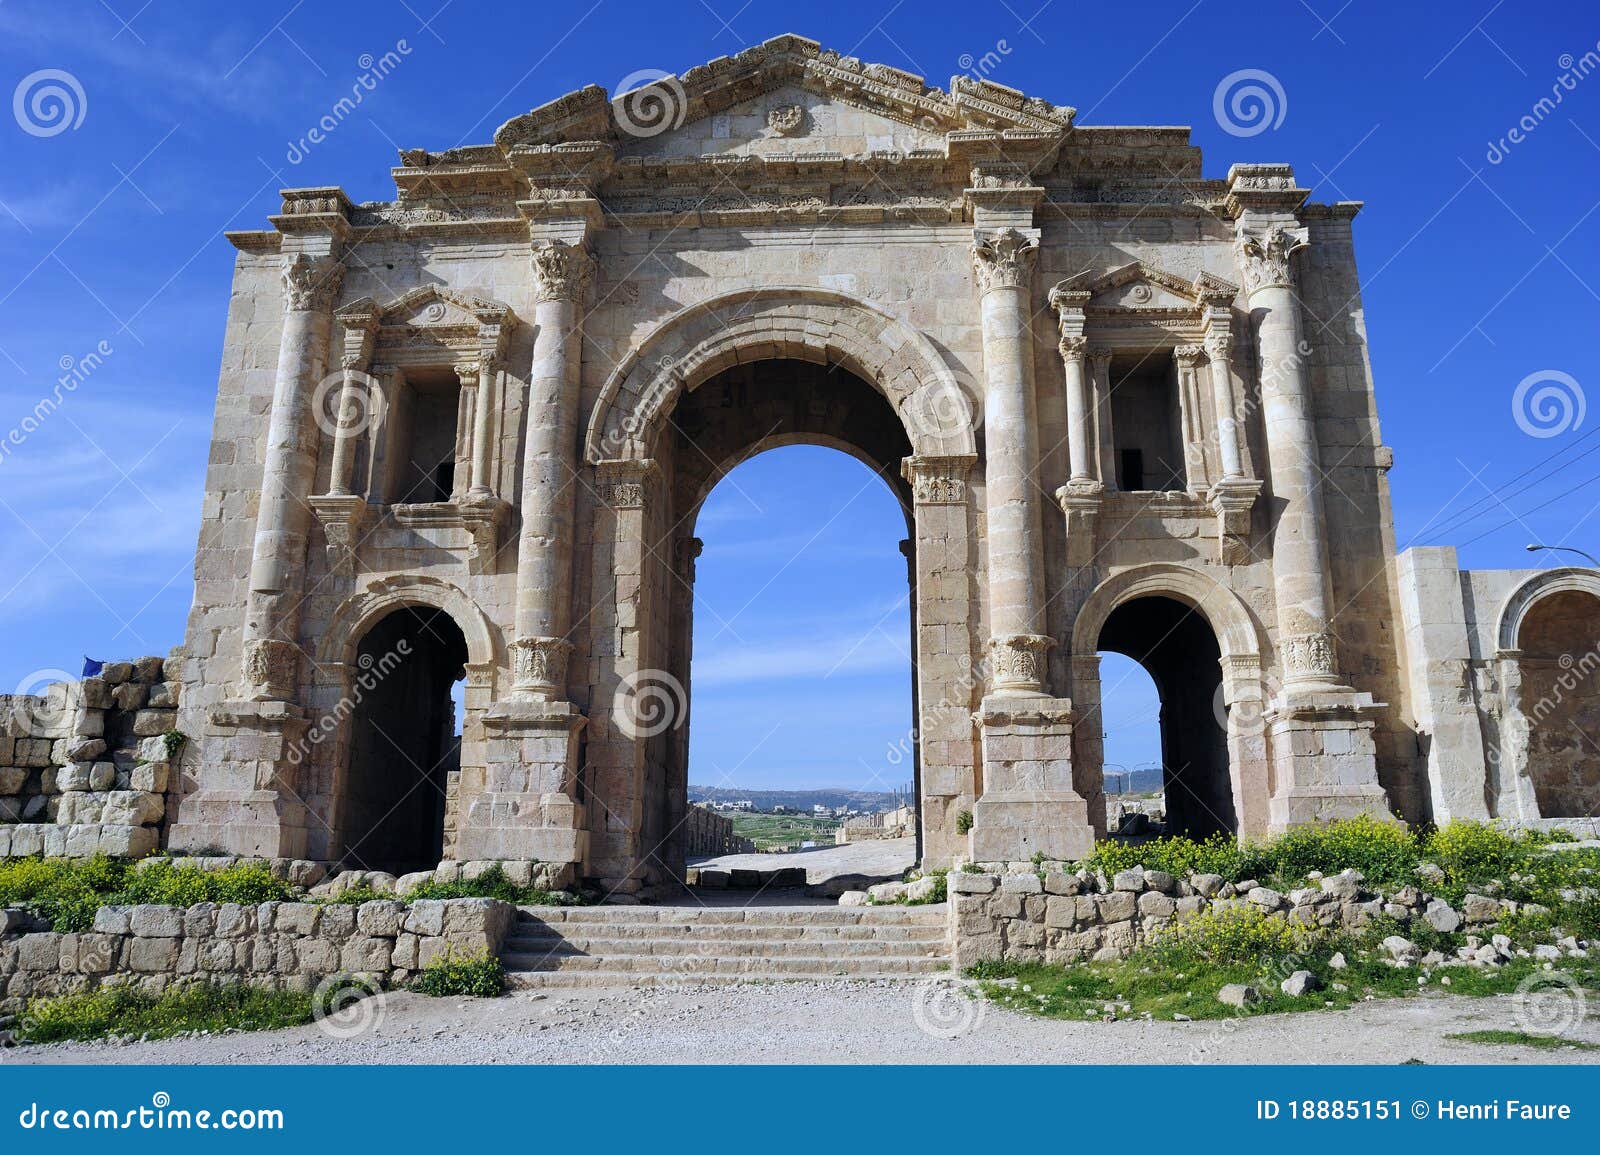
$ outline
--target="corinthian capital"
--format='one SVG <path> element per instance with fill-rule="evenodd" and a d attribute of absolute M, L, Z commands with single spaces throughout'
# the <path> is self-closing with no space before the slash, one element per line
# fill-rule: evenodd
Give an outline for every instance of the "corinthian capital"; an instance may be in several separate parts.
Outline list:
<path fill-rule="evenodd" d="M 286 311 L 310 311 L 323 312 L 331 310 L 341 284 L 343 267 L 337 258 L 330 256 L 314 256 L 298 251 L 285 259 L 282 270 Z"/>
<path fill-rule="evenodd" d="M 1089 347 L 1087 338 L 1080 336 L 1063 336 L 1058 343 L 1058 349 L 1064 361 L 1069 362 L 1075 361 L 1082 362 L 1086 357 Z"/>
<path fill-rule="evenodd" d="M 532 254 L 538 299 L 542 301 L 575 301 L 580 300 L 592 276 L 593 261 L 583 248 L 560 241 L 547 241 L 536 246 Z"/>
<path fill-rule="evenodd" d="M 1294 288 L 1293 254 L 1310 243 L 1306 227 L 1272 223 L 1263 228 L 1248 228 L 1241 224 L 1235 245 L 1237 258 L 1247 294 L 1271 287 Z"/>
<path fill-rule="evenodd" d="M 1013 227 L 985 232 L 975 230 L 971 253 L 975 272 L 979 282 L 981 292 L 985 293 L 996 288 L 1026 287 L 1030 281 L 1038 250 L 1037 242 Z"/>

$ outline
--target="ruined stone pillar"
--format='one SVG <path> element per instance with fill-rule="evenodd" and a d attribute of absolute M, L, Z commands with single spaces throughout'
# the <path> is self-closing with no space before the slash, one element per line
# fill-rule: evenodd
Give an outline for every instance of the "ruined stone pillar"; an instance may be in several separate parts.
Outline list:
<path fill-rule="evenodd" d="M 550 701 L 565 701 L 567 660 L 572 648 L 568 635 L 570 623 L 573 510 L 577 468 L 577 434 L 582 302 L 592 275 L 592 260 L 582 247 L 555 240 L 538 244 L 532 253 L 538 300 L 535 317 L 536 335 L 530 379 L 521 504 L 522 525 L 518 551 L 515 640 L 511 646 L 515 696 Z"/>
<path fill-rule="evenodd" d="M 1044 582 L 1041 518 L 1036 474 L 1038 466 L 1034 389 L 1030 283 L 1037 253 L 1037 241 L 1015 228 L 976 233 L 971 253 L 980 289 L 985 382 L 985 463 L 991 676 L 996 693 L 1041 694 L 1044 690 L 1045 657 L 1052 640 L 1043 633 Z"/>
<path fill-rule="evenodd" d="M 296 640 L 310 516 L 309 500 L 314 482 L 319 441 L 311 410 L 317 383 L 325 371 L 333 305 L 341 283 L 342 265 L 335 254 L 294 251 L 283 260 L 284 314 L 253 549 L 244 627 L 243 670 L 244 697 L 253 700 L 293 700 L 297 695 L 299 647 Z"/>

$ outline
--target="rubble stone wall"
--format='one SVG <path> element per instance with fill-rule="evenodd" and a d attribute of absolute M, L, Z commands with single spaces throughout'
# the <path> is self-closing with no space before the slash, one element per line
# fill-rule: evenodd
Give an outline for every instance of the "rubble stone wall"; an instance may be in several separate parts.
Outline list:
<path fill-rule="evenodd" d="M 102 907 L 89 932 L 56 932 L 24 910 L 0 910 L 0 1009 L 16 1010 L 25 999 L 79 992 L 114 983 L 132 984 L 149 993 L 158 993 L 175 980 L 203 979 L 307 990 L 324 976 L 363 973 L 397 986 L 448 952 L 497 954 L 516 913 L 513 905 L 490 899 L 415 901 L 372 901 L 357 905 L 274 902 L 250 905 L 203 903 L 187 907 L 148 905 Z"/>
<path fill-rule="evenodd" d="M 1386 894 L 1367 888 L 1353 870 L 1315 880 L 1308 887 L 1287 893 L 1242 881 L 1237 887 L 1216 875 L 1196 875 L 1183 880 L 1161 871 L 1133 868 L 1108 879 L 1102 874 L 1048 867 L 1041 870 L 1027 862 L 1011 870 L 953 871 L 948 875 L 952 943 L 958 969 L 986 960 L 1059 963 L 1120 958 L 1153 941 L 1175 924 L 1205 912 L 1252 906 L 1267 914 L 1310 927 L 1357 931 L 1382 914 L 1404 925 L 1421 918 L 1443 933 L 1492 924 L 1519 907 L 1513 901 L 1469 894 L 1459 910 L 1411 885 Z"/>

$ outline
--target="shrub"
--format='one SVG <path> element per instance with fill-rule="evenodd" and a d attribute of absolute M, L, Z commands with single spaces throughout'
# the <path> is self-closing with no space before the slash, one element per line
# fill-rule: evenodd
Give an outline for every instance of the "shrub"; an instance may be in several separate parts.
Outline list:
<path fill-rule="evenodd" d="M 1231 882 L 1250 876 L 1260 877 L 1270 873 L 1270 858 L 1262 848 L 1243 844 L 1224 834 L 1217 833 L 1200 842 L 1182 837 L 1159 838 L 1143 844 L 1131 845 L 1106 840 L 1097 845 L 1094 852 L 1083 864 L 1090 868 L 1102 870 L 1109 876 L 1136 866 L 1165 871 L 1183 879 L 1199 873 L 1216 874 Z"/>
<path fill-rule="evenodd" d="M 1530 840 L 1519 838 L 1489 824 L 1463 821 L 1455 821 L 1434 831 L 1424 839 L 1423 849 L 1427 857 L 1439 865 L 1452 880 L 1462 883 L 1480 882 L 1492 878 L 1504 879 L 1525 855 L 1524 844 Z"/>
<path fill-rule="evenodd" d="M 313 1019 L 311 996 L 235 984 L 216 986 L 196 983 L 173 987 L 157 997 L 122 986 L 30 1002 L 20 1020 L 17 1035 L 24 1042 L 42 1043 L 69 1040 L 90 1040 L 115 1035 L 161 1038 L 193 1031 L 207 1031 L 273 1029 L 303 1024 Z"/>
<path fill-rule="evenodd" d="M 957 815 L 956 827 L 958 835 L 965 836 L 970 832 L 973 826 L 974 820 L 972 811 L 968 810 L 960 810 Z"/>
<path fill-rule="evenodd" d="M 1321 825 L 1294 827 L 1270 846 L 1276 875 L 1284 881 L 1300 881 L 1314 870 L 1329 874 L 1352 868 L 1358 870 L 1370 883 L 1396 885 L 1411 881 L 1420 859 L 1417 838 L 1404 826 L 1364 816 Z"/>
<path fill-rule="evenodd" d="M 1286 919 L 1270 917 L 1258 907 L 1249 904 L 1205 911 L 1186 921 L 1172 924 L 1161 938 L 1164 945 L 1199 957 L 1212 964 L 1223 965 L 1246 963 L 1303 953 L 1315 947 L 1319 936 L 1317 932 L 1290 924 Z"/>
<path fill-rule="evenodd" d="M 413 988 L 420 993 L 437 997 L 465 996 L 474 997 L 495 997 L 503 993 L 504 985 L 503 969 L 499 959 L 487 954 L 459 957 L 451 952 L 429 964 L 414 981 Z"/>
<path fill-rule="evenodd" d="M 84 860 L 26 858 L 0 862 L 0 904 L 22 905 L 50 920 L 57 931 L 82 931 L 92 926 L 95 911 L 102 906 L 140 904 L 191 905 L 200 901 L 254 903 L 292 898 L 292 889 L 262 866 L 246 864 L 213 871 L 163 860 L 138 868 L 128 863 L 99 856 Z"/>

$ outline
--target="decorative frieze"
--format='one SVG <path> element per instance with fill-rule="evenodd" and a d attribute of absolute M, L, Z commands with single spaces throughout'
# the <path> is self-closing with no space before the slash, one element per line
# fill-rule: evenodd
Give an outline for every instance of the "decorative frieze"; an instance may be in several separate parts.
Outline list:
<path fill-rule="evenodd" d="M 649 483 L 655 472 L 655 464 L 651 459 L 607 461 L 599 463 L 596 468 L 597 483 L 596 492 L 602 502 L 613 510 L 643 510 L 649 495 Z"/>

